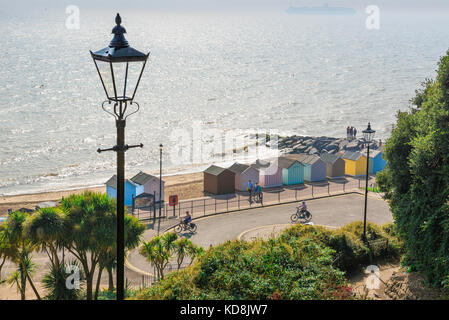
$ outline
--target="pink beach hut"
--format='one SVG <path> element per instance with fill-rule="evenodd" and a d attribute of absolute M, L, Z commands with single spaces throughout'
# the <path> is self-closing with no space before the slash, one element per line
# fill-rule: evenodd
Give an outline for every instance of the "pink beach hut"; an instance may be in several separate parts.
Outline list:
<path fill-rule="evenodd" d="M 278 187 L 282 186 L 282 168 L 278 167 L 277 162 L 269 162 L 261 160 L 258 160 L 254 163 L 250 165 L 259 171 L 259 185 L 264 188 L 269 188 Z"/>

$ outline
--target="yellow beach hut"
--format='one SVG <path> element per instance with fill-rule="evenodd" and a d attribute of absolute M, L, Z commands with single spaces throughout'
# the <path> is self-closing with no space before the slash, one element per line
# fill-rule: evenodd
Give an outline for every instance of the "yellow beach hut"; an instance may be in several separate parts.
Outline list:
<path fill-rule="evenodd" d="M 353 152 L 347 151 L 343 154 L 342 158 L 344 159 L 345 163 L 345 173 L 346 175 L 355 176 L 365 175 L 366 173 L 366 169 L 367 161 L 366 156 L 359 152 Z"/>

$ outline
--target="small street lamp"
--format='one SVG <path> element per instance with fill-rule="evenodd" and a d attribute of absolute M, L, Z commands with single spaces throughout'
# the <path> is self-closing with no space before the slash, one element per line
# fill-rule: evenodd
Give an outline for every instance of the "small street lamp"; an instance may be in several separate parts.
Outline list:
<path fill-rule="evenodd" d="M 363 238 L 365 242 L 366 240 L 366 228 L 367 208 L 368 189 L 369 169 L 369 151 L 370 145 L 374 138 L 375 132 L 375 130 L 372 130 L 369 122 L 368 125 L 367 129 L 362 131 L 364 139 L 367 145 L 367 157 L 366 178 L 365 198 L 364 215 L 364 225 Z"/>
<path fill-rule="evenodd" d="M 114 36 L 108 47 L 95 52 L 90 51 L 93 60 L 107 98 L 102 105 L 103 110 L 113 116 L 116 120 L 117 136 L 117 143 L 114 147 L 107 149 L 97 149 L 99 153 L 106 151 L 115 151 L 117 154 L 117 269 L 117 300 L 124 300 L 124 294 L 124 190 L 125 168 L 125 153 L 128 149 L 136 147 L 143 147 L 143 144 L 135 145 L 129 145 L 125 144 L 125 134 L 126 118 L 135 113 L 139 110 L 139 105 L 133 101 L 148 58 L 149 54 L 145 54 L 129 46 L 128 41 L 124 38 L 125 29 L 121 24 L 121 18 L 118 12 L 115 19 L 116 25 L 111 32 Z M 106 103 L 114 106 L 108 111 L 105 106 Z M 127 112 L 129 107 L 136 106 L 132 112 Z"/>
<path fill-rule="evenodd" d="M 160 176 L 159 193 L 159 218 L 161 217 L 161 213 L 162 199 L 162 159 L 163 145 L 161 144 L 159 145 L 160 153 Z"/>

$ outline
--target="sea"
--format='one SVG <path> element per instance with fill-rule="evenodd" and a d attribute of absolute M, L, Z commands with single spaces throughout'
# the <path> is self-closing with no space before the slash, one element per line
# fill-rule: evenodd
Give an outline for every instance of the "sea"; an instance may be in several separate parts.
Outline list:
<path fill-rule="evenodd" d="M 398 110 L 406 110 L 417 89 L 426 78 L 434 78 L 439 59 L 449 49 L 449 18 L 443 14 L 382 13 L 378 29 L 367 28 L 365 11 L 352 16 L 313 16 L 291 15 L 282 10 L 270 12 L 179 12 L 140 10 L 120 11 L 130 45 L 142 51 L 151 53 L 135 98 L 140 107 L 139 112 L 127 118 L 126 141 L 129 145 L 143 143 L 144 147 L 126 151 L 126 173 L 128 179 L 141 170 L 158 175 L 160 162 L 159 144 L 163 144 L 163 175 L 200 171 L 212 163 L 226 164 L 239 160 L 239 152 L 221 142 L 230 137 L 249 139 L 256 133 L 344 137 L 348 125 L 356 127 L 359 133 L 370 123 L 376 131 L 376 139 L 388 140 Z M 67 23 L 68 15 L 65 10 L 51 10 L 19 16 L 0 11 L 0 24 L 2 48 L 0 74 L 0 142 L 0 195 L 13 195 L 102 185 L 116 171 L 116 156 L 114 152 L 96 153 L 97 148 L 111 148 L 116 142 L 115 120 L 101 109 L 105 95 L 89 52 L 104 48 L 109 44 L 116 12 L 112 10 L 81 10 L 78 29 Z M 223 150 L 203 147 L 213 139 Z M 203 156 L 199 156 L 195 146 L 201 148 Z M 233 158 L 223 159 L 223 154 L 231 154 Z"/>

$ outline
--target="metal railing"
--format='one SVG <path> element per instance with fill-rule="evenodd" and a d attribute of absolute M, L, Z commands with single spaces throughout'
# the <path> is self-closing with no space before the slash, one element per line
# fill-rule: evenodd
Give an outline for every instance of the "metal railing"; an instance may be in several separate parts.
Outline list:
<path fill-rule="evenodd" d="M 140 287 L 142 288 L 146 288 L 151 286 L 155 284 L 160 281 L 156 275 L 156 271 L 154 267 L 153 268 L 153 274 L 155 275 L 141 275 L 141 280 Z M 165 275 L 170 272 L 178 270 L 178 265 L 176 264 L 168 264 L 164 270 L 164 275 Z M 180 270 L 184 269 L 189 266 L 189 263 L 184 263 L 180 266 L 179 270 Z"/>
<path fill-rule="evenodd" d="M 335 180 L 319 183 L 309 183 L 292 186 L 285 186 L 274 189 L 267 189 L 261 192 L 261 201 L 252 195 L 251 199 L 248 192 L 238 192 L 231 194 L 212 196 L 189 200 L 183 200 L 179 201 L 178 205 L 173 207 L 167 203 L 163 203 L 160 217 L 158 204 L 149 208 L 138 208 L 134 210 L 134 215 L 141 220 L 167 219 L 178 219 L 188 211 L 193 218 L 253 208 L 293 202 L 320 197 L 343 194 L 360 190 L 365 179 L 348 178 L 348 179 Z M 375 177 L 370 177 L 370 181 L 374 181 Z"/>

